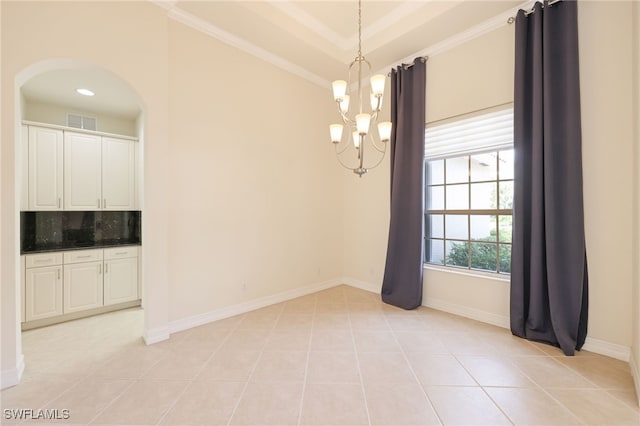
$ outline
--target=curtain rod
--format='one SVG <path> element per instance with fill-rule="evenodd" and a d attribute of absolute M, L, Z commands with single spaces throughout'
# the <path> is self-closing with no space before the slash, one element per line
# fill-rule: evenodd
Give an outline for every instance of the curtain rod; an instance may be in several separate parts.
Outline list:
<path fill-rule="evenodd" d="M 427 56 L 421 56 L 423 57 L 418 57 L 414 60 L 414 62 L 410 63 L 407 64 L 403 63 L 401 65 L 404 70 L 407 70 L 412 67 L 415 63 L 415 61 L 415 60 L 419 60 L 423 63 L 425 63 L 428 61 L 429 57 Z M 386 75 L 389 77 L 391 76 L 391 72 L 390 72 Z"/>
<path fill-rule="evenodd" d="M 551 0 L 545 5 L 550 6 L 551 6 L 562 1 L 563 0 Z M 512 16 L 507 19 L 507 23 L 512 25 L 515 21 L 515 16 Z M 527 16 L 533 13 L 534 13 L 535 9 L 533 6 L 532 8 L 526 11 L 525 12 L 525 16 Z"/>

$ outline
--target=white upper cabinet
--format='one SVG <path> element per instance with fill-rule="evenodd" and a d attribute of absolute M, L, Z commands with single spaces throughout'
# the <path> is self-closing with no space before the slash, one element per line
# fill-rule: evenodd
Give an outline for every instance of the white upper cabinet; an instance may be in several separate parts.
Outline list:
<path fill-rule="evenodd" d="M 64 203 L 65 210 L 100 210 L 102 206 L 102 193 L 101 189 L 102 181 L 101 161 L 102 151 L 102 137 L 94 135 L 64 132 L 64 188 L 65 192 Z"/>
<path fill-rule="evenodd" d="M 28 210 L 63 210 L 63 134 L 61 130 L 32 126 L 28 127 Z"/>
<path fill-rule="evenodd" d="M 135 146 L 133 141 L 113 138 L 102 137 L 102 208 L 105 210 L 135 210 Z"/>
<path fill-rule="evenodd" d="M 26 123 L 22 128 L 22 189 L 21 210 L 69 210 L 84 211 L 107 210 L 136 210 L 137 186 L 136 178 L 137 144 L 134 139 L 113 135 L 67 130 L 61 127 L 48 127 Z"/>

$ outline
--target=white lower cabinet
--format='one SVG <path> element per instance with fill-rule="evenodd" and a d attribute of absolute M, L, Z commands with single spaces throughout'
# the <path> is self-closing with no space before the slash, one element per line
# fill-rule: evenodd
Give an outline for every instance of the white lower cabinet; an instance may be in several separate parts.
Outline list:
<path fill-rule="evenodd" d="M 63 303 L 62 296 L 63 292 L 62 283 L 62 266 L 47 267 L 28 269 L 26 276 L 26 287 L 25 291 L 26 307 L 25 317 L 26 321 L 41 319 L 63 314 Z"/>
<path fill-rule="evenodd" d="M 64 298 L 64 305 L 63 312 L 66 314 L 99 307 L 103 306 L 103 276 L 102 271 L 103 265 L 101 260 L 97 262 L 93 262 L 73 264 L 64 266 L 64 286 L 63 290 Z"/>
<path fill-rule="evenodd" d="M 25 285 L 25 318 L 26 322 L 89 310 L 139 299 L 138 292 L 138 247 L 123 247 L 122 248 L 98 249 L 27 255 L 25 257 Z"/>
<path fill-rule="evenodd" d="M 104 306 L 135 300 L 138 299 L 138 251 L 137 247 L 127 247 L 123 248 L 104 249 Z"/>
<path fill-rule="evenodd" d="M 53 254 L 47 254 L 45 255 L 35 255 L 26 257 L 25 282 L 25 320 L 29 321 L 47 318 L 63 314 L 63 305 L 62 256 Z"/>
<path fill-rule="evenodd" d="M 63 253 L 64 265 L 64 303 L 63 310 L 65 314 L 86 310 L 103 306 L 103 250 L 99 249 L 91 250 L 69 251 Z"/>

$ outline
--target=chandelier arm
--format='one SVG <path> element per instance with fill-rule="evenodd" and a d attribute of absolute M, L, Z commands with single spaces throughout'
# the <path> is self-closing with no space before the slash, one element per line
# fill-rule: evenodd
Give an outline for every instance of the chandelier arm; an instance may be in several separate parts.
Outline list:
<path fill-rule="evenodd" d="M 351 127 L 356 125 L 356 121 L 351 119 L 345 114 L 341 111 L 340 112 L 340 113 L 343 123 L 348 126 Z"/>
<path fill-rule="evenodd" d="M 382 148 L 380 148 L 376 142 L 376 139 L 372 136 L 374 135 L 370 135 L 370 138 L 371 144 L 376 150 L 377 151 L 384 154 L 386 151 L 386 145 L 383 141 L 382 144 Z"/>
<path fill-rule="evenodd" d="M 379 148 L 375 142 L 375 141 L 372 140 L 372 145 L 376 150 L 377 151 L 384 154 L 385 152 L 386 154 L 386 144 L 383 143 L 382 149 Z"/>
<path fill-rule="evenodd" d="M 377 101 L 375 110 L 373 112 L 377 118 L 378 113 L 381 111 L 381 107 L 383 95 L 377 95 L 376 97 Z"/>
<path fill-rule="evenodd" d="M 381 164 L 385 157 L 386 149 L 386 144 L 385 146 L 385 150 L 380 152 L 383 154 L 376 163 L 372 166 L 367 167 L 367 169 L 371 169 L 375 168 Z"/>
<path fill-rule="evenodd" d="M 357 168 L 351 167 L 346 164 L 341 160 L 340 155 L 341 154 L 346 151 L 346 148 L 338 153 L 337 149 L 336 147 L 336 157 L 341 166 L 344 166 L 342 167 L 351 171 L 353 171 Z"/>
<path fill-rule="evenodd" d="M 336 100 L 336 105 L 339 113 L 342 119 L 344 124 L 351 126 L 355 125 L 356 124 L 355 120 L 350 119 L 342 110 L 340 106 L 341 101 L 340 100 Z"/>
<path fill-rule="evenodd" d="M 335 151 L 338 156 L 345 152 L 350 146 L 351 145 L 347 142 L 345 145 L 344 149 L 340 150 L 338 150 L 338 145 L 340 145 L 339 143 L 335 143 L 334 145 Z"/>

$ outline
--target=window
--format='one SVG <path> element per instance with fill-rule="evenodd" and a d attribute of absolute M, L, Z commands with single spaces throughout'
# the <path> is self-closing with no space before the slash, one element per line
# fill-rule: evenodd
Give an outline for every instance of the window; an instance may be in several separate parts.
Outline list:
<path fill-rule="evenodd" d="M 437 126 L 428 127 L 425 136 L 426 145 L 425 170 L 425 263 L 510 274 L 513 186 L 513 111 L 508 109 Z"/>

